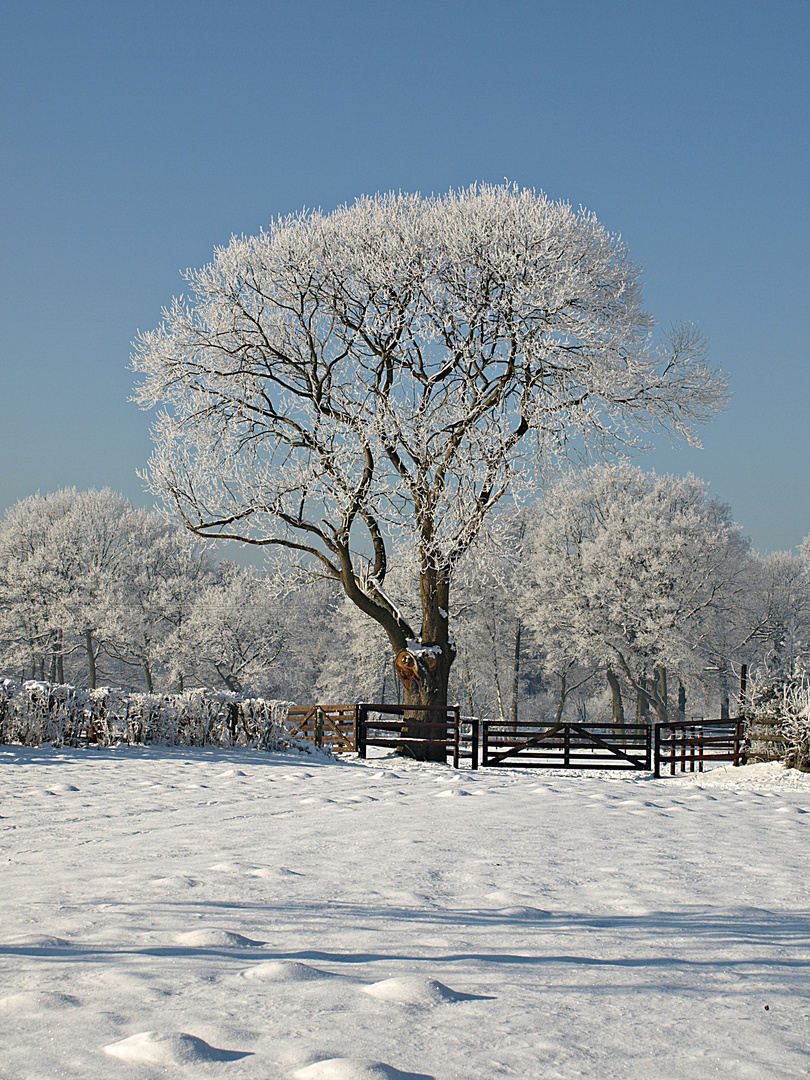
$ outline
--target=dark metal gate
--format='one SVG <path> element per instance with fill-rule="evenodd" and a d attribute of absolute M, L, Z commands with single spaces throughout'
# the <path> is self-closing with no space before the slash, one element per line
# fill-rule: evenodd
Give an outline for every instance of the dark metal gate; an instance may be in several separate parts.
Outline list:
<path fill-rule="evenodd" d="M 490 720 L 481 720 L 481 767 L 586 769 L 650 770 L 652 766 L 651 726 L 646 724 L 585 724 L 566 722 L 549 724 L 521 721 L 509 723 Z"/>

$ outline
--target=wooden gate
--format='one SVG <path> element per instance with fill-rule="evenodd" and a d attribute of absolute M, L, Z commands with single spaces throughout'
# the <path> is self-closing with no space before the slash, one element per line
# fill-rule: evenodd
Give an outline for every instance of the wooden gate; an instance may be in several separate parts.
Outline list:
<path fill-rule="evenodd" d="M 533 721 L 504 722 L 491 720 L 481 720 L 481 767 L 639 770 L 651 770 L 651 726 L 646 724 L 583 724 L 567 722 L 544 724 Z"/>
<path fill-rule="evenodd" d="M 326 747 L 336 753 L 354 752 L 356 748 L 356 705 L 326 705 L 294 706 L 290 708 L 287 717 L 287 725 L 291 736 L 305 739 L 320 747 Z"/>
<path fill-rule="evenodd" d="M 708 720 L 690 722 L 660 723 L 655 725 L 654 770 L 656 778 L 661 775 L 661 766 L 668 767 L 671 776 L 678 772 L 702 772 L 704 762 L 732 762 L 735 766 L 745 764 L 745 718 L 740 717 L 732 719 Z"/>
<path fill-rule="evenodd" d="M 439 707 L 394 705 L 363 703 L 357 705 L 357 749 L 359 758 L 365 758 L 368 746 L 384 747 L 421 760 L 450 760 L 457 769 L 462 758 L 469 758 L 472 769 L 478 769 L 478 720 L 473 718 L 461 718 L 458 706 Z M 426 718 L 414 720 L 414 715 Z M 399 719 L 380 719 L 387 716 Z"/>

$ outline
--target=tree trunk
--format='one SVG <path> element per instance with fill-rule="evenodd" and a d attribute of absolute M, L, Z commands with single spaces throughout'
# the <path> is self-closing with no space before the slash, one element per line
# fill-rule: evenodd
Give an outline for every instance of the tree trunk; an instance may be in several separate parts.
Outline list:
<path fill-rule="evenodd" d="M 57 640 L 58 644 L 57 649 L 57 675 L 59 684 L 63 686 L 65 682 L 64 669 L 63 640 L 62 630 L 60 628 L 57 632 Z"/>
<path fill-rule="evenodd" d="M 618 678 L 612 669 L 609 666 L 606 670 L 606 677 L 611 692 L 612 700 L 612 719 L 615 724 L 624 724 L 625 720 L 620 686 Z"/>
<path fill-rule="evenodd" d="M 643 678 L 639 680 L 639 687 L 637 691 L 636 714 L 636 722 L 639 724 L 644 724 L 648 722 L 649 699 L 649 694 L 646 688 L 646 679 Z"/>
<path fill-rule="evenodd" d="M 682 720 L 685 721 L 686 709 L 686 690 L 683 684 L 679 682 L 678 693 L 678 712 Z"/>
<path fill-rule="evenodd" d="M 455 645 L 450 641 L 448 632 L 449 574 L 438 571 L 425 560 L 420 577 L 423 620 L 419 642 L 408 642 L 408 647 L 397 652 L 395 666 L 403 687 L 403 702 L 405 706 L 429 706 L 446 711 L 450 669 L 456 655 Z M 411 713 L 405 713 L 406 722 L 403 727 L 403 744 L 407 752 L 421 760 L 446 761 L 447 720 L 445 712 L 431 713 L 422 709 L 416 709 Z"/>
<path fill-rule="evenodd" d="M 663 705 L 665 714 L 666 712 L 668 701 L 667 678 L 667 669 L 662 665 L 656 669 L 657 695 Z M 664 720 L 667 718 L 664 714 Z"/>
<path fill-rule="evenodd" d="M 92 631 L 90 628 L 85 631 L 85 640 L 89 672 L 89 685 L 90 689 L 96 689 L 96 657 L 94 653 Z"/>
<path fill-rule="evenodd" d="M 463 664 L 464 670 L 464 677 L 468 700 L 469 716 L 475 716 L 475 707 L 472 689 L 472 683 L 470 674 L 468 657 L 465 655 Z"/>
<path fill-rule="evenodd" d="M 560 690 L 558 698 L 558 703 L 555 718 L 555 723 L 557 724 L 561 723 L 567 696 L 567 677 L 566 673 L 562 673 L 560 677 Z"/>
<path fill-rule="evenodd" d="M 521 622 L 519 618 L 516 623 L 514 652 L 513 675 L 511 717 L 513 729 L 517 729 L 518 714 L 519 692 L 520 655 L 521 641 Z"/>
<path fill-rule="evenodd" d="M 151 670 L 148 660 L 142 660 L 142 668 L 144 675 L 146 687 L 146 692 L 151 695 L 154 691 Z"/>

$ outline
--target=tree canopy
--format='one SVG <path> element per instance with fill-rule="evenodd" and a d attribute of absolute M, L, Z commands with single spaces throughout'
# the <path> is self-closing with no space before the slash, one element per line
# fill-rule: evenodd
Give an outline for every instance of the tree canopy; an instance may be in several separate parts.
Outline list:
<path fill-rule="evenodd" d="M 691 326 L 674 330 L 667 344 L 655 348 L 641 295 L 640 272 L 621 240 L 607 232 L 591 213 L 516 187 L 482 185 L 440 196 L 394 194 L 364 197 L 329 214 L 315 210 L 275 221 L 259 236 L 234 238 L 206 267 L 185 273 L 190 296 L 173 301 L 157 330 L 138 337 L 133 363 L 142 377 L 136 398 L 143 407 L 160 405 L 148 477 L 196 534 L 288 549 L 318 561 L 360 609 L 382 625 L 396 654 L 408 652 L 413 676 L 405 701 L 442 702 L 455 649 L 449 629 L 450 577 L 508 491 L 535 486 L 549 462 L 573 446 L 600 450 L 633 441 L 640 431 L 663 430 L 695 441 L 695 428 L 725 403 L 726 379 L 707 365 L 703 338 Z M 411 626 L 385 588 L 391 538 L 396 532 L 413 546 L 420 569 L 421 627 Z"/>

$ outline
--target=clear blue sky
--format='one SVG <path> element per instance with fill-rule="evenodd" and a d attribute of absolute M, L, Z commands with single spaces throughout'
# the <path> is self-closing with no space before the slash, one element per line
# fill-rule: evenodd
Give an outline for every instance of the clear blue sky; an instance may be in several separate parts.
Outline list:
<path fill-rule="evenodd" d="M 726 413 L 703 430 L 703 452 L 659 447 L 640 464 L 660 471 L 693 472 L 708 480 L 761 550 L 792 547 L 810 532 L 809 342 L 810 6 L 806 0 L 671 0 L 399 2 L 356 0 L 140 2 L 29 2 L 3 5 L 0 37 L 0 509 L 37 490 L 110 486 L 142 504 L 151 503 L 135 474 L 149 456 L 149 417 L 131 404 L 130 341 L 159 322 L 161 307 L 183 288 L 179 270 L 203 264 L 233 233 L 255 233 L 274 216 L 309 206 L 334 207 L 363 193 L 394 189 L 440 192 L 478 180 L 517 182 L 593 210 L 645 266 L 646 305 L 660 323 L 695 321 L 710 339 L 712 359 L 729 373 L 735 398 Z"/>

